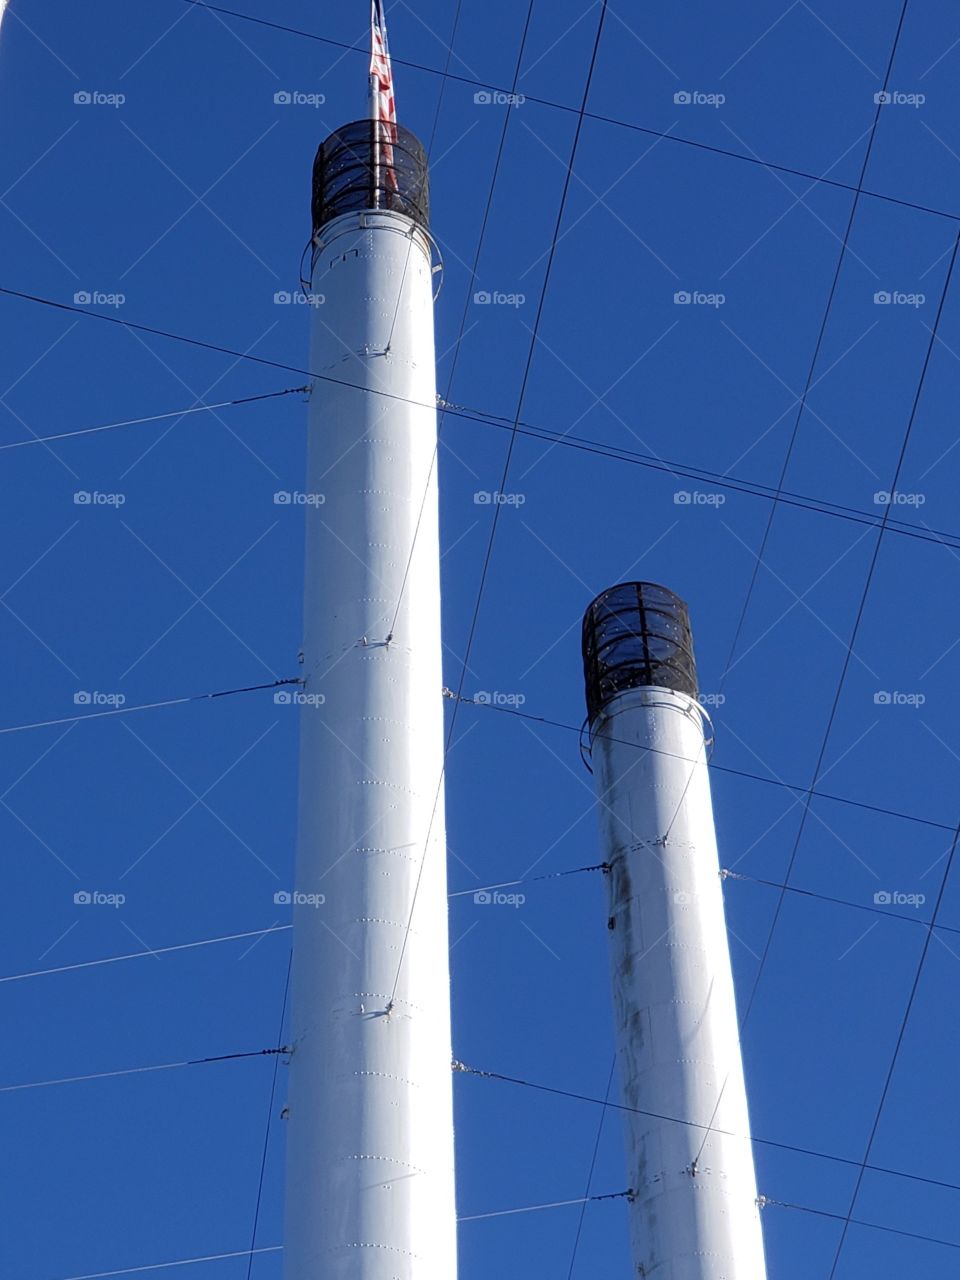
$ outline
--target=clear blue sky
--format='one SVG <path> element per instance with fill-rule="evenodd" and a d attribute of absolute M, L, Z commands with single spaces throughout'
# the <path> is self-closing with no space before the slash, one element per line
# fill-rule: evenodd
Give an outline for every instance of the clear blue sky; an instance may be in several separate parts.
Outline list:
<path fill-rule="evenodd" d="M 308 309 L 273 301 L 293 288 L 309 228 L 310 168 L 318 141 L 364 111 L 365 56 L 169 0 L 138 4 L 13 0 L 0 37 L 0 285 L 71 303 L 78 292 L 125 296 L 89 309 L 304 367 Z M 524 421 L 775 487 L 793 431 L 853 198 L 851 192 L 588 117 L 583 126 L 522 412 Z M 78 690 L 124 696 L 130 706 L 298 674 L 303 508 L 274 505 L 274 492 L 302 488 L 306 410 L 296 397 L 3 453 L 3 726 L 72 717 Z M 296 712 L 263 693 L 0 736 L 1 974 L 14 974 L 285 924 L 273 893 L 290 886 L 296 813 Z M 16 1092 L 0 1096 L 5 1162 L 0 1254 L 4 1276 L 51 1280 L 249 1248 L 273 1069 L 264 1058 Z M 718 691 L 770 508 L 762 498 L 520 438 L 505 489 L 524 501 L 503 509 L 464 689 L 522 695 L 528 713 L 580 724 L 579 618 L 596 591 L 630 576 L 663 581 L 690 601 L 704 691 Z M 901 99 L 882 109 L 864 186 L 955 217 L 862 197 L 786 478 L 787 489 L 880 515 L 907 427 L 960 215 L 959 11 L 945 0 L 910 0 L 889 86 Z M 591 113 L 856 185 L 901 9 L 901 0 L 642 6 L 611 0 L 587 106 Z M 476 85 L 397 67 L 400 119 L 433 144 L 433 224 L 447 267 L 438 309 L 439 388 L 455 402 L 513 419 L 578 116 L 531 100 L 512 108 L 475 102 Z M 862 1160 L 927 933 L 921 925 L 787 893 L 744 1036 L 754 1133 L 764 1138 Z M 2 984 L 4 1085 L 258 1049 L 275 1043 L 290 945 L 288 933 Z M 824 756 L 822 790 L 952 826 L 958 821 L 957 549 L 885 534 Z M 521 909 L 452 902 L 455 1054 L 472 1065 L 602 1096 L 613 1051 L 602 880 L 586 874 L 529 885 Z M 872 527 L 780 505 L 716 718 L 716 764 L 810 786 L 878 536 Z M 2 296 L 0 443 L 298 386 L 296 375 Z M 573 734 L 462 706 L 447 779 L 452 890 L 599 861 L 592 793 Z M 465 1216 L 583 1195 L 600 1108 L 471 1077 L 456 1080 L 459 1206 Z M 958 935 L 939 930 L 930 943 L 870 1163 L 955 1182 Z M 951 832 L 818 798 L 804 822 L 790 884 L 870 908 L 879 892 L 926 896 L 900 913 L 928 920 L 945 870 Z M 457 685 L 493 512 L 473 495 L 499 487 L 508 436 L 490 425 L 447 419 L 441 469 L 446 683 Z M 449 0 L 388 5 L 393 56 L 502 89 L 512 81 L 527 4 L 474 0 Z M 901 519 L 957 532 L 960 296 L 953 282 L 900 475 Z M 748 876 L 783 881 L 804 810 L 787 790 L 717 771 L 714 788 L 722 861 Z M 463 1224 L 461 1276 L 566 1277 L 579 1214 L 575 1207 Z M 519 92 L 578 108 L 600 11 L 585 0 L 538 0 L 524 51 Z M 957 1241 L 957 1192 L 870 1172 L 853 1217 Z M 770 1206 L 763 1217 L 772 1280 L 827 1280 L 841 1229 L 835 1220 Z M 757 1171 L 764 1196 L 847 1214 L 857 1169 L 760 1145 Z M 841 1253 L 836 1280 L 940 1276 L 955 1267 L 955 1250 L 854 1226 Z M 751 992 L 778 899 L 777 889 L 729 880 L 725 890 L 740 1008 Z M 626 1211 L 617 1201 L 588 1207 L 574 1275 L 627 1276 Z M 347 43 L 366 43 L 367 4 L 237 3 L 251 13 Z M 284 1068 L 279 1069 L 257 1246 L 281 1241 Z M 606 1116 L 591 1192 L 625 1189 L 619 1118 Z M 475 280 L 471 270 L 506 112 L 506 144 Z M 185 1267 L 192 1280 L 243 1280 L 245 1258 Z M 960 876 L 944 892 L 937 922 L 960 929 Z M 476 290 L 525 295 L 521 306 L 473 304 Z M 123 906 L 74 904 L 78 891 L 125 894 Z M 326 95 L 324 106 L 275 104 L 280 91 Z M 255 1259 L 254 1280 L 280 1277 L 276 1253 Z M 674 303 L 680 291 L 725 297 L 721 305 Z M 727 499 L 677 503 L 678 490 Z M 925 297 L 877 305 L 876 292 Z M 125 499 L 76 504 L 78 491 Z M 79 92 L 126 99 L 75 103 Z"/>

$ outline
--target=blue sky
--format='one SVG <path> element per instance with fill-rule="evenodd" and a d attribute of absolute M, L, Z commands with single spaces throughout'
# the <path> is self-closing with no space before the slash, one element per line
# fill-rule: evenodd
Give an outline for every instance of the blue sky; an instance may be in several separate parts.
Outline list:
<path fill-rule="evenodd" d="M 771 507 L 764 498 L 518 437 L 483 598 L 463 692 L 522 696 L 524 712 L 575 725 L 583 719 L 578 620 L 594 593 L 629 576 L 664 581 L 690 603 L 703 689 L 717 696 L 714 792 L 722 861 L 743 874 L 851 903 L 786 893 L 743 1036 L 755 1135 L 862 1161 L 938 897 L 944 888 L 869 1163 L 955 1183 L 957 1011 L 960 885 L 944 874 L 955 825 L 959 551 L 894 532 L 877 528 L 779 504 L 730 670 L 724 675 Z M 858 205 L 804 410 L 796 422 L 900 16 L 901 0 L 644 7 L 610 0 L 520 415 L 529 423 L 775 488 L 796 426 L 784 487 L 881 518 L 912 410 L 960 219 L 960 136 L 953 90 L 960 50 L 960 12 L 943 0 L 909 2 Z M 73 314 L 2 296 L 0 444 L 297 387 L 298 375 L 89 318 L 97 312 L 305 368 L 308 308 L 274 300 L 296 286 L 316 144 L 364 110 L 365 55 L 168 0 L 138 6 L 13 0 L 0 37 L 0 285 L 61 302 L 99 295 Z M 302 510 L 272 498 L 302 485 L 306 414 L 300 395 L 4 452 L 3 727 L 74 717 L 80 690 L 140 704 L 296 676 L 302 575 Z M 272 895 L 291 884 L 296 808 L 296 713 L 265 692 L 0 735 L 4 881 L 0 973 L 12 975 L 288 924 Z M 399 118 L 433 146 L 433 226 L 447 266 L 437 310 L 440 391 L 455 403 L 514 421 L 601 6 L 535 2 L 513 107 L 474 101 L 478 89 L 511 87 L 528 6 L 501 0 L 392 0 L 387 13 L 397 70 Z M 0 1258 L 17 1280 L 53 1280 L 249 1249 L 275 1063 L 258 1058 L 6 1093 L 0 1100 L 6 1161 Z M 257 1050 L 276 1043 L 291 936 L 280 933 L 1 984 L 5 1085 Z M 587 873 L 528 885 L 520 909 L 451 902 L 455 1055 L 473 1066 L 602 1097 L 613 1053 L 602 880 Z M 451 890 L 599 862 L 592 789 L 573 733 L 461 705 L 447 779 Z M 601 1109 L 520 1087 L 457 1077 L 459 1212 L 471 1215 L 583 1196 Z M 499 488 L 509 435 L 489 424 L 448 416 L 442 429 L 441 496 L 446 684 L 458 685 L 493 516 L 474 495 Z M 960 318 L 955 280 L 946 298 L 899 476 L 898 520 L 958 533 Z M 566 1276 L 580 1212 L 569 1207 L 462 1224 L 461 1275 Z M 850 1211 L 857 1167 L 758 1145 L 761 1194 L 841 1217 Z M 852 1217 L 951 1240 L 957 1192 L 871 1171 Z M 771 1205 L 763 1215 L 771 1278 L 829 1277 L 841 1226 L 829 1217 Z M 836 1280 L 942 1275 L 955 1250 L 855 1225 L 840 1251 Z M 780 891 L 747 879 L 724 889 L 741 1011 L 754 987 Z M 574 1275 L 628 1274 L 625 1208 L 618 1200 L 587 1207 Z M 366 43 L 366 4 L 248 4 L 245 11 L 349 45 Z M 280 1066 L 256 1245 L 281 1243 L 284 1067 Z M 605 1115 L 591 1193 L 625 1189 L 619 1117 Z M 810 787 L 822 752 L 820 790 L 910 817 L 814 799 L 724 769 Z M 186 1267 L 195 1280 L 242 1280 L 246 1258 Z M 878 893 L 924 897 L 889 919 L 871 911 Z M 506 138 L 475 277 L 472 270 L 505 119 Z M 280 1277 L 278 1252 L 255 1257 L 254 1280 Z M 122 906 L 74 903 L 79 891 L 125 895 Z M 831 713 L 868 575 L 870 583 L 836 709 Z M 275 103 L 279 92 L 325 96 L 321 106 Z M 478 290 L 524 299 L 479 305 Z M 829 178 L 819 183 L 750 160 Z"/>

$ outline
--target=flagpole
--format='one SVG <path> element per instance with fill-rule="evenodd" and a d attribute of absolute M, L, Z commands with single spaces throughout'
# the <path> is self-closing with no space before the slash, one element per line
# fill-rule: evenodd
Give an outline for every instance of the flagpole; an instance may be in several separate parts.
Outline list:
<path fill-rule="evenodd" d="M 380 129 L 379 125 L 380 115 L 380 93 L 381 89 L 379 77 L 374 68 L 376 45 L 376 36 L 377 14 L 375 0 L 371 0 L 371 66 L 369 78 L 369 113 L 371 121 L 372 147 L 372 155 L 373 161 L 371 173 L 371 208 L 380 208 L 379 188 L 380 184 Z"/>
<path fill-rule="evenodd" d="M 379 209 L 380 205 L 380 84 L 379 79 L 371 74 L 370 81 L 370 127 L 373 162 L 370 169 L 370 209 Z"/>
<path fill-rule="evenodd" d="M 369 110 L 371 122 L 373 164 L 371 171 L 372 190 L 371 195 L 371 207 L 380 208 L 381 134 L 379 120 L 380 115 L 379 108 L 380 85 L 376 74 L 371 74 L 369 78 Z"/>

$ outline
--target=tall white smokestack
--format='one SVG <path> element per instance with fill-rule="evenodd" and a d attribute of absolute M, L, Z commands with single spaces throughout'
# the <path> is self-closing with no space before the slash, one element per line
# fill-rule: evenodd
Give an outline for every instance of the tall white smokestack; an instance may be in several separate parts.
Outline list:
<path fill-rule="evenodd" d="M 313 331 L 310 368 L 317 375 L 310 408 L 299 834 L 295 902 L 285 1250 L 285 1280 L 456 1280 L 449 971 L 443 790 L 443 741 L 433 299 L 426 157 L 420 143 L 404 128 L 367 119 L 340 129 L 320 147 L 314 171 Z"/>
<path fill-rule="evenodd" d="M 704 727 L 687 608 L 672 592 L 651 583 L 626 583 L 603 592 L 590 606 L 584 618 L 583 646 L 590 739 L 599 802 L 602 847 L 609 869 L 609 932 L 618 1058 L 626 1106 L 625 1121 L 634 1275 L 649 1280 L 765 1280 L 765 1268 L 750 1131 L 705 750 Z"/>

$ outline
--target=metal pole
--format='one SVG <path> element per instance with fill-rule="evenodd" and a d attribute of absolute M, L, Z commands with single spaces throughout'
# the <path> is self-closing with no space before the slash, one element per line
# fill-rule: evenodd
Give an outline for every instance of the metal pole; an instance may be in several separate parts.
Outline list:
<path fill-rule="evenodd" d="M 381 133 L 379 103 L 379 80 L 375 75 L 371 75 L 369 82 L 369 111 L 371 122 L 372 163 L 371 168 L 371 191 L 370 208 L 379 208 L 381 203 L 380 197 L 381 179 Z"/>
<path fill-rule="evenodd" d="M 585 617 L 584 646 L 592 757 L 599 802 L 602 851 L 610 869 L 608 922 L 618 1058 L 626 1106 L 651 1114 L 625 1113 L 632 1246 L 635 1275 L 652 1280 L 765 1280 L 765 1268 L 748 1113 L 704 741 L 704 717 L 696 695 L 696 675 L 684 604 L 670 593 L 649 584 L 625 584 L 597 598 Z"/>

